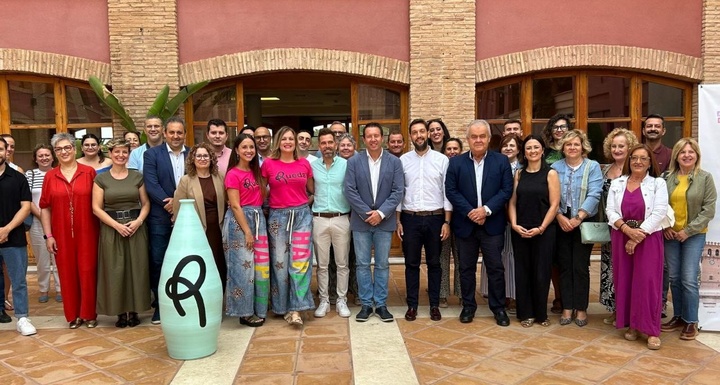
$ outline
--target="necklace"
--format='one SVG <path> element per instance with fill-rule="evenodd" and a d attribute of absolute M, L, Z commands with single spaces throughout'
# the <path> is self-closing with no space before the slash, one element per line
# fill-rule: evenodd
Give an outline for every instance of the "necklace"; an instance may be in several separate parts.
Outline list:
<path fill-rule="evenodd" d="M 73 179 L 70 185 L 70 187 L 68 190 L 68 185 L 64 184 L 69 201 L 70 222 L 71 232 L 71 237 L 74 238 L 74 185 L 77 179 Z"/>

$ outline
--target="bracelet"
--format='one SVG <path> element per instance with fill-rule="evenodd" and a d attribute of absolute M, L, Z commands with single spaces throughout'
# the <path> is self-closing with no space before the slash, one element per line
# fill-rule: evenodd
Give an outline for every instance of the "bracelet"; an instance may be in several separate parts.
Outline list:
<path fill-rule="evenodd" d="M 628 225 L 626 224 L 628 223 L 623 222 L 618 229 L 618 230 L 622 232 L 623 225 L 624 226 Z"/>
<path fill-rule="evenodd" d="M 51 234 L 45 234 L 47 235 L 43 235 L 43 238 L 46 240 L 50 238 L 53 238 L 53 235 Z"/>

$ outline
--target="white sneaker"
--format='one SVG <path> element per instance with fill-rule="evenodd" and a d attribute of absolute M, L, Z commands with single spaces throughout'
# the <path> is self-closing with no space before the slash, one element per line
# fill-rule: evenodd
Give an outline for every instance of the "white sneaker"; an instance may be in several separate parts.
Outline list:
<path fill-rule="evenodd" d="M 347 318 L 351 316 L 351 312 L 348 307 L 345 299 L 338 299 L 336 303 L 336 310 L 339 316 L 345 318 Z"/>
<path fill-rule="evenodd" d="M 326 300 L 321 300 L 321 301 L 317 309 L 315 310 L 314 315 L 316 318 L 320 318 L 325 317 L 330 308 L 330 303 Z"/>
<path fill-rule="evenodd" d="M 36 328 L 32 325 L 31 320 L 26 317 L 21 317 L 17 322 L 16 330 L 22 335 L 24 336 L 28 336 L 33 335 L 37 333 Z"/>

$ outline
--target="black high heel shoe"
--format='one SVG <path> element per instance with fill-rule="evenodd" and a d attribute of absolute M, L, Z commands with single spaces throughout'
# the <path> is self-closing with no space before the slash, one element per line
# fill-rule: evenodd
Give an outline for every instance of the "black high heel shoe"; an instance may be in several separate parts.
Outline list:
<path fill-rule="evenodd" d="M 123 313 L 118 315 L 118 320 L 115 324 L 116 327 L 120 328 L 124 328 L 128 326 L 128 320 L 127 313 Z"/>

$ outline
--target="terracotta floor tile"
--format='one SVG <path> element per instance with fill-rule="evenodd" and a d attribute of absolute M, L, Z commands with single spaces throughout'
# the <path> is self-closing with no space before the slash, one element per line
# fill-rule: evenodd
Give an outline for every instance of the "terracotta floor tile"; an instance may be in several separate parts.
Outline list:
<path fill-rule="evenodd" d="M 407 349 L 411 357 L 416 357 L 427 353 L 434 350 L 437 350 L 439 347 L 436 345 L 428 343 L 409 337 L 405 337 L 404 340 Z"/>
<path fill-rule="evenodd" d="M 45 347 L 43 344 L 31 337 L 26 337 L 20 336 L 22 339 L 12 339 L 6 342 L 0 343 L 0 359 L 37 351 Z M 12 332 L 6 332 L 15 334 L 19 337 L 19 334 Z"/>
<path fill-rule="evenodd" d="M 664 347 L 655 352 L 654 355 L 673 359 L 678 359 L 682 357 L 683 360 L 687 360 L 698 364 L 702 364 L 707 362 L 718 356 L 718 352 L 704 345 L 692 346 L 688 344 L 682 345 L 674 345 L 667 343 L 669 339 L 661 335 L 661 339 Z M 669 347 L 669 349 L 665 349 L 665 347 Z"/>
<path fill-rule="evenodd" d="M 333 353 L 350 352 L 350 341 L 349 336 L 342 337 L 338 336 L 328 337 L 304 338 L 301 340 L 300 353 Z"/>
<path fill-rule="evenodd" d="M 450 319 L 438 326 L 441 328 L 458 332 L 467 334 L 480 335 L 485 331 L 493 327 L 496 327 L 495 323 L 486 322 L 481 318 L 476 318 L 473 322 L 469 323 L 462 323 L 457 319 Z"/>
<path fill-rule="evenodd" d="M 327 353 L 305 354 L 299 354 L 297 357 L 297 362 L 295 371 L 298 373 L 330 373 L 342 371 L 352 371 L 352 362 L 351 355 L 348 351 L 347 353 Z"/>
<path fill-rule="evenodd" d="M 353 375 L 352 371 L 343 371 L 345 372 L 327 373 L 301 373 L 297 375 L 295 385 L 312 385 L 321 384 L 344 385 L 353 385 Z"/>
<path fill-rule="evenodd" d="M 67 356 L 51 349 L 39 349 L 32 352 L 11 356 L 4 359 L 4 363 L 12 367 L 16 370 L 20 371 L 51 363 L 62 361 L 68 359 Z"/>
<path fill-rule="evenodd" d="M 582 341 L 586 341 L 588 342 L 606 336 L 608 332 L 612 332 L 612 329 L 596 329 L 585 327 L 580 328 L 573 324 L 565 326 L 559 326 L 548 331 L 547 335 L 555 335 L 573 340 Z"/>
<path fill-rule="evenodd" d="M 476 385 L 495 384 L 497 383 L 490 382 L 485 379 L 481 378 L 472 377 L 460 374 L 451 374 L 451 375 L 435 383 L 435 385 Z"/>
<path fill-rule="evenodd" d="M 562 356 L 550 353 L 522 347 L 514 347 L 493 356 L 493 358 L 497 360 L 516 364 L 522 366 L 539 370 L 544 368 L 556 361 L 561 360 Z"/>
<path fill-rule="evenodd" d="M 473 377 L 480 378 L 484 380 L 504 384 L 509 384 L 517 382 L 534 374 L 535 370 L 525 367 L 494 359 L 487 359 L 467 369 L 462 371 L 462 374 Z"/>
<path fill-rule="evenodd" d="M 117 329 L 119 328 L 106 328 L 103 330 L 113 330 L 105 335 L 109 340 L 114 341 L 127 343 L 128 342 L 134 342 L 143 340 L 147 338 L 162 336 L 162 329 L 154 326 L 137 326 L 139 327 Z"/>
<path fill-rule="evenodd" d="M 720 370 L 720 354 L 716 353 L 715 354 L 711 359 L 707 361 L 707 367 L 710 368 L 717 370 Z"/>
<path fill-rule="evenodd" d="M 687 360 L 682 361 L 673 359 L 669 359 L 653 355 L 654 352 L 649 352 L 650 354 L 642 356 L 637 359 L 628 365 L 625 366 L 625 369 L 636 371 L 642 373 L 646 373 L 650 372 L 670 378 L 678 380 L 682 380 L 690 375 L 691 373 L 700 368 L 700 365 Z"/>
<path fill-rule="evenodd" d="M 144 357 L 143 358 L 128 362 L 115 366 L 106 369 L 107 371 L 128 381 L 137 381 L 142 380 L 145 378 L 157 375 L 163 372 L 176 373 L 180 366 L 180 361 L 175 365 L 174 365 L 167 361 Z"/>
<path fill-rule="evenodd" d="M 434 365 L 439 368 L 455 372 L 470 367 L 483 359 L 483 357 L 467 354 L 457 350 L 449 349 L 440 349 L 415 358 L 415 361 L 429 365 Z"/>
<path fill-rule="evenodd" d="M 340 322 L 329 324 L 313 324 L 307 325 L 303 328 L 301 336 L 304 337 L 316 337 L 325 336 L 340 337 L 344 337 L 349 335 L 347 320 L 344 319 Z"/>
<path fill-rule="evenodd" d="M 647 372 L 643 373 L 625 370 L 621 370 L 603 382 L 603 384 L 614 385 L 625 385 L 629 384 L 638 385 L 673 385 L 678 383 L 677 380 L 669 378 L 653 373 Z"/>
<path fill-rule="evenodd" d="M 21 376 L 14 374 L 10 375 L 6 376 L 0 377 L 0 384 L 7 385 L 26 385 L 34 384 L 34 382 L 33 381 Z"/>
<path fill-rule="evenodd" d="M 13 370 L 6 366 L 2 364 L 0 364 L 0 377 L 14 373 L 14 370 Z"/>
<path fill-rule="evenodd" d="M 469 336 L 447 346 L 448 349 L 455 350 L 485 357 L 489 357 L 511 348 L 514 345 L 484 337 L 473 336 Z"/>
<path fill-rule="evenodd" d="M 177 372 L 168 372 L 157 376 L 149 377 L 138 380 L 134 382 L 134 385 L 159 385 L 170 384 L 175 376 Z"/>
<path fill-rule="evenodd" d="M 37 334 L 37 338 L 55 347 L 68 343 L 76 342 L 90 338 L 94 338 L 96 335 L 85 329 L 72 330 L 66 329 L 56 329 L 54 330 L 44 330 L 40 333 Z"/>
<path fill-rule="evenodd" d="M 253 334 L 253 338 L 262 339 L 262 338 L 275 339 L 281 338 L 286 339 L 300 338 L 302 330 L 303 329 L 289 325 L 281 317 L 282 323 L 277 321 L 271 322 L 266 321 L 265 325 L 256 329 Z"/>
<path fill-rule="evenodd" d="M 720 379 L 720 370 L 705 368 L 701 369 L 689 377 L 687 382 L 690 384 L 707 385 L 716 385 Z"/>
<path fill-rule="evenodd" d="M 143 357 L 142 354 L 130 349 L 119 347 L 119 348 L 103 352 L 82 357 L 82 359 L 99 368 L 105 368 L 138 358 Z"/>
<path fill-rule="evenodd" d="M 579 351 L 574 353 L 573 356 L 577 358 L 582 358 L 591 362 L 598 362 L 616 366 L 623 366 L 635 358 L 637 354 L 620 350 L 612 350 L 599 346 L 593 345 L 584 347 Z"/>
<path fill-rule="evenodd" d="M 285 354 L 281 355 L 245 355 L 238 372 L 240 374 L 252 374 L 275 373 L 292 373 L 295 367 L 296 355 L 292 354 Z"/>
<path fill-rule="evenodd" d="M 152 339 L 147 339 L 140 342 L 132 343 L 124 346 L 127 346 L 140 351 L 145 354 L 151 355 L 155 355 L 168 356 L 167 347 L 163 336 L 159 336 Z"/>
<path fill-rule="evenodd" d="M 400 330 L 403 334 L 410 334 L 427 328 L 431 325 L 426 325 L 425 323 L 419 322 L 409 322 L 404 319 L 399 317 L 396 321 L 398 326 Z"/>
<path fill-rule="evenodd" d="M 299 341 L 295 339 L 279 340 L 270 341 L 264 340 L 251 339 L 251 341 L 245 354 L 293 354 L 297 353 Z"/>
<path fill-rule="evenodd" d="M 288 385 L 293 384 L 294 378 L 293 374 L 261 374 L 257 375 L 241 375 L 237 376 L 234 382 L 235 385 L 246 385 L 250 384 L 257 385 Z"/>
<path fill-rule="evenodd" d="M 583 380 L 577 379 L 573 379 L 566 377 L 561 376 L 557 374 L 544 371 L 542 372 L 538 372 L 529 377 L 523 381 L 518 384 L 527 385 L 568 385 L 589 384 L 593 383 Z M 630 383 L 626 383 L 625 385 L 632 384 Z"/>
<path fill-rule="evenodd" d="M 61 350 L 72 355 L 81 356 L 89 355 L 113 349 L 120 345 L 101 338 L 92 338 L 66 344 L 58 347 Z"/>
<path fill-rule="evenodd" d="M 557 354 L 564 355 L 569 354 L 585 344 L 581 341 L 577 341 L 546 334 L 529 339 L 522 342 L 522 346 L 534 349 L 540 351 L 545 351 Z"/>
<path fill-rule="evenodd" d="M 646 340 L 639 339 L 635 341 L 628 341 L 624 339 L 623 335 L 625 331 L 623 330 L 615 330 L 594 342 L 596 346 L 606 349 L 617 350 L 621 350 L 631 352 L 638 354 L 647 350 Z"/>
<path fill-rule="evenodd" d="M 532 337 L 534 335 L 529 332 L 524 332 L 519 329 L 515 330 L 509 327 L 505 327 L 495 326 L 484 331 L 482 334 L 483 337 L 488 338 L 512 344 L 515 344 L 527 339 L 528 337 Z"/>
<path fill-rule="evenodd" d="M 562 373 L 563 376 L 569 377 L 575 379 L 583 379 L 592 382 L 598 382 L 612 374 L 618 369 L 617 367 L 594 362 L 577 359 L 570 357 L 566 357 L 561 361 L 556 363 L 549 367 L 546 371 L 557 373 Z"/>
<path fill-rule="evenodd" d="M 414 369 L 419 381 L 422 384 L 428 384 L 433 383 L 453 373 L 439 368 L 434 365 L 429 365 L 418 363 L 414 363 Z"/>
<path fill-rule="evenodd" d="M 67 359 L 67 360 L 58 362 L 33 369 L 24 372 L 25 375 L 41 384 L 46 384 L 79 376 L 94 370 L 91 368 L 75 360 Z"/>
<path fill-rule="evenodd" d="M 433 344 L 440 346 L 444 346 L 467 336 L 465 335 L 467 334 L 450 331 L 448 330 L 440 333 L 434 328 L 428 328 L 411 334 L 412 338 L 425 342 Z"/>
<path fill-rule="evenodd" d="M 74 385 L 78 384 L 89 385 L 100 385 L 119 384 L 123 384 L 127 381 L 114 377 L 102 372 L 94 372 L 89 374 L 78 377 L 62 380 L 55 383 L 52 385 Z"/>

